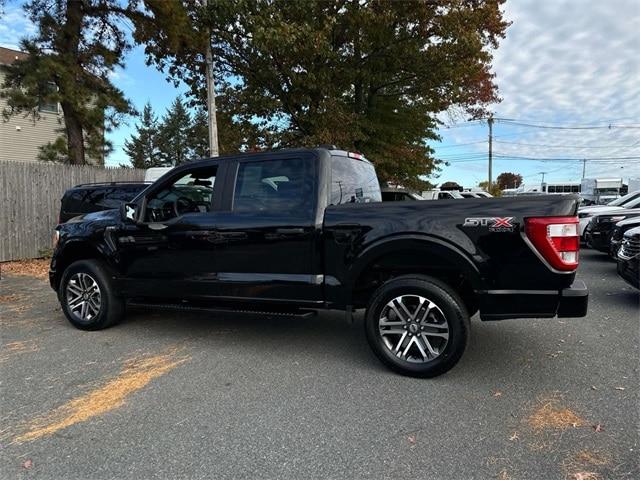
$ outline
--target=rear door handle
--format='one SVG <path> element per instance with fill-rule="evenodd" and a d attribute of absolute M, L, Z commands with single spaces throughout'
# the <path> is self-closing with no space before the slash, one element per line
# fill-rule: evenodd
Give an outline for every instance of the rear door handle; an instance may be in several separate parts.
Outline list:
<path fill-rule="evenodd" d="M 282 234 L 302 234 L 304 233 L 304 229 L 302 228 L 277 228 L 275 233 Z"/>

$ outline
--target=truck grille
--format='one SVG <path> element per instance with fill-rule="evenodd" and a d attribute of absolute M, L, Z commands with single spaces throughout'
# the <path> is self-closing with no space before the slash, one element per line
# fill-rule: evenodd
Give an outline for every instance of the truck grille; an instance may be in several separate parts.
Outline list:
<path fill-rule="evenodd" d="M 622 242 L 621 247 L 619 251 L 619 256 L 623 258 L 632 258 L 639 254 L 640 254 L 640 236 L 634 236 L 632 237 L 626 237 Z"/>

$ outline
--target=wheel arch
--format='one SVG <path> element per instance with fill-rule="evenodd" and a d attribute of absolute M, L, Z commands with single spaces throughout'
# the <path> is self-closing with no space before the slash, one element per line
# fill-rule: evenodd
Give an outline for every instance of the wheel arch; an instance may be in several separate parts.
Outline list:
<path fill-rule="evenodd" d="M 394 236 L 375 243 L 366 248 L 354 263 L 347 280 L 351 297 L 347 303 L 359 307 L 363 306 L 372 292 L 382 283 L 390 278 L 411 273 L 428 275 L 442 281 L 460 293 L 468 307 L 475 307 L 475 291 L 483 289 L 483 283 L 481 273 L 468 254 L 449 242 L 439 238 L 417 235 L 404 235 L 400 237 Z"/>
<path fill-rule="evenodd" d="M 103 259 L 107 257 L 104 247 L 84 239 L 72 239 L 65 242 L 63 246 L 55 253 L 51 266 L 54 273 L 51 282 L 53 287 L 57 290 L 65 270 L 75 261 L 87 259 Z"/>

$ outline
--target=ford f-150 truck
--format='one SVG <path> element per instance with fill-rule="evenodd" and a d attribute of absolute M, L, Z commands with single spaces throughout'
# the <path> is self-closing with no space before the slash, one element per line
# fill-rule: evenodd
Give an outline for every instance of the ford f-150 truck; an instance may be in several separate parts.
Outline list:
<path fill-rule="evenodd" d="M 365 309 L 364 326 L 367 340 L 376 355 L 389 367 L 405 375 L 431 377 L 448 371 L 461 358 L 469 339 L 470 317 L 479 311 L 481 320 L 550 317 L 580 317 L 586 315 L 588 292 L 583 282 L 574 280 L 578 262 L 577 196 L 472 199 L 431 202 L 383 202 L 374 166 L 361 155 L 328 147 L 275 151 L 214 158 L 186 164 L 171 170 L 121 209 L 83 215 L 57 227 L 54 239 L 56 244 L 50 271 L 50 282 L 69 321 L 80 329 L 99 330 L 120 321 L 127 305 L 215 311 L 239 311 L 275 315 L 310 315 L 322 309 L 340 309 L 350 318 L 354 310 Z"/>

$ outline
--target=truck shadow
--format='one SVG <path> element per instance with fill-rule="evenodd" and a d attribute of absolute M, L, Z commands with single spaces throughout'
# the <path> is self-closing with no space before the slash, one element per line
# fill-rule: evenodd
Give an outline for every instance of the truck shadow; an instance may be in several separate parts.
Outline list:
<path fill-rule="evenodd" d="M 223 315 L 187 312 L 157 312 L 146 310 L 135 310 L 128 313 L 127 318 L 117 330 L 133 330 L 147 337 L 171 338 L 177 343 L 183 343 L 200 351 L 226 349 L 233 355 L 269 358 L 274 355 L 283 357 L 293 362 L 304 362 L 322 371 L 327 360 L 344 364 L 346 370 L 368 371 L 376 375 L 383 373 L 394 374 L 381 364 L 370 350 L 364 334 L 362 314 L 358 314 L 353 324 L 347 323 L 341 312 L 323 312 L 312 318 L 266 317 L 230 314 Z M 543 337 L 533 341 L 530 334 L 525 342 L 517 329 L 503 329 L 499 325 L 483 324 L 474 319 L 470 344 L 459 365 L 447 375 L 440 378 L 478 381 L 478 377 L 498 377 L 502 379 L 521 375 L 522 370 L 528 368 L 535 358 L 545 358 L 548 348 Z"/>

